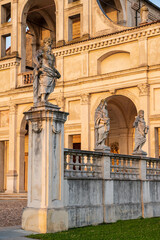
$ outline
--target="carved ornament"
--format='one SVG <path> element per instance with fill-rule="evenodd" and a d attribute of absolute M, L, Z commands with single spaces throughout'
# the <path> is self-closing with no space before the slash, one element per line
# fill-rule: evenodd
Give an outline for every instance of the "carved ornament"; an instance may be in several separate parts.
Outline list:
<path fill-rule="evenodd" d="M 81 105 L 86 105 L 90 103 L 90 95 L 88 94 L 82 94 L 81 97 Z"/>
<path fill-rule="evenodd" d="M 32 122 L 32 130 L 33 132 L 39 134 L 37 133 L 41 133 L 42 129 L 42 121 L 38 120 L 40 121 Z"/>
<path fill-rule="evenodd" d="M 54 125 L 53 123 L 52 125 L 52 132 L 55 134 L 60 134 L 62 129 L 60 128 L 58 131 L 57 129 Z"/>
<path fill-rule="evenodd" d="M 149 95 L 149 84 L 145 83 L 140 84 L 138 86 L 139 92 L 139 96 L 145 96 Z"/>

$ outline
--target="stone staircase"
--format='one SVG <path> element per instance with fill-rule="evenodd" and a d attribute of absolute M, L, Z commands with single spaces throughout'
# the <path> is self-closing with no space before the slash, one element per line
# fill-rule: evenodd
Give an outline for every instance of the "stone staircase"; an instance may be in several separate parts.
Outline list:
<path fill-rule="evenodd" d="M 0 227 L 5 227 L 12 226 L 21 225 L 21 221 L 23 209 L 27 206 L 27 193 L 16 193 L 12 194 L 6 193 L 0 193 Z"/>
<path fill-rule="evenodd" d="M 11 194 L 7 193 L 0 193 L 0 201 L 3 200 L 27 200 L 27 193 L 15 193 Z"/>

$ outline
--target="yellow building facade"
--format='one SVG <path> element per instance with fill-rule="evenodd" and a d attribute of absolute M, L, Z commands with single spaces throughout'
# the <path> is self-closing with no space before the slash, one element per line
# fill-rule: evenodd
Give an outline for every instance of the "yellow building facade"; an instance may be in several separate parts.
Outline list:
<path fill-rule="evenodd" d="M 160 153 L 160 48 L 160 9 L 147 1 L 132 1 L 118 0 L 112 1 L 90 0 L 11 0 L 1 0 L 0 5 L 1 9 L 0 14 L 1 21 L 0 26 L 1 41 L 0 62 L 0 187 L 1 192 L 5 191 L 10 193 L 27 191 L 28 147 L 28 126 L 23 113 L 29 110 L 33 103 L 33 91 L 32 87 L 33 77 L 33 65 L 32 57 L 40 46 L 44 38 L 49 37 L 53 38 L 53 51 L 56 57 L 56 67 L 61 74 L 61 78 L 57 82 L 55 90 L 50 96 L 49 102 L 59 105 L 62 111 L 70 112 L 65 127 L 65 147 L 87 150 L 94 150 L 95 144 L 95 134 L 94 130 L 95 112 L 102 100 L 107 99 L 111 127 L 107 142 L 113 152 L 124 154 L 132 154 L 134 145 L 134 134 L 133 123 L 138 111 L 142 109 L 145 113 L 145 119 L 150 129 L 144 149 L 150 157 L 159 157 Z M 144 2 L 149 9 L 148 22 L 140 25 L 140 9 Z M 7 46 L 10 39 L 11 45 Z M 10 49 L 8 55 L 8 46 Z"/>

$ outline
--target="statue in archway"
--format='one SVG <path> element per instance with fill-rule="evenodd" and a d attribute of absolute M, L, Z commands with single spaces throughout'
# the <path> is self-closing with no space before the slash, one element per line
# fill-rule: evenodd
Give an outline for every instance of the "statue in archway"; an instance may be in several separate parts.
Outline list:
<path fill-rule="evenodd" d="M 48 103 L 48 98 L 50 94 L 54 91 L 56 80 L 60 78 L 61 76 L 60 74 L 55 67 L 55 58 L 51 48 L 52 42 L 53 41 L 49 38 L 45 38 L 47 39 L 44 39 L 42 48 L 39 49 L 33 59 L 33 60 L 35 64 L 34 72 L 33 89 L 34 101 L 34 105 L 36 105 L 40 103 Z"/>
<path fill-rule="evenodd" d="M 102 100 L 95 113 L 95 149 L 98 150 L 103 150 L 110 151 L 110 148 L 105 144 L 110 128 L 110 118 L 108 117 L 107 102 L 104 100 Z"/>
<path fill-rule="evenodd" d="M 135 155 L 147 155 L 147 153 L 142 150 L 142 148 L 146 141 L 146 136 L 148 132 L 149 128 L 146 124 L 145 120 L 144 119 L 144 111 L 142 110 L 140 110 L 137 117 L 136 118 L 134 122 L 133 126 L 135 129 L 135 145 L 133 153 Z"/>

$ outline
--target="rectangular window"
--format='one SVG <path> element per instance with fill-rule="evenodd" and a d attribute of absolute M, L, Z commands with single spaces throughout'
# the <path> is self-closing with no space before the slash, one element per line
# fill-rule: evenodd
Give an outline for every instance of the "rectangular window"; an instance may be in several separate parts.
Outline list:
<path fill-rule="evenodd" d="M 2 24 L 8 22 L 12 21 L 11 20 L 11 3 L 8 3 L 1 6 L 1 22 Z"/>
<path fill-rule="evenodd" d="M 69 17 L 69 41 L 80 38 L 81 34 L 80 27 L 80 14 L 77 15 Z"/>
<path fill-rule="evenodd" d="M 8 35 L 3 35 L 1 38 L 1 57 L 7 56 L 11 54 L 11 34 L 6 34 Z"/>
<path fill-rule="evenodd" d="M 75 134 L 77 135 L 69 135 L 68 142 L 69 140 L 68 147 L 72 149 L 76 149 L 80 150 L 81 148 L 81 135 L 79 134 Z"/>

